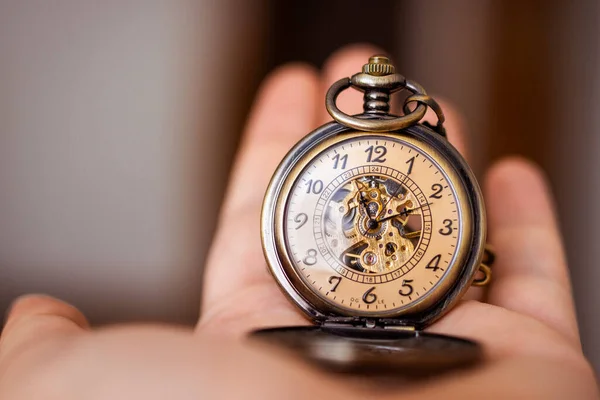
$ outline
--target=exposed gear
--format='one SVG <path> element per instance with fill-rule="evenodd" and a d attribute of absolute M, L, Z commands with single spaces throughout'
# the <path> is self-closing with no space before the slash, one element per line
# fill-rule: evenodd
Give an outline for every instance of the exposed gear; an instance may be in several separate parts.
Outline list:
<path fill-rule="evenodd" d="M 357 178 L 339 187 L 331 198 L 326 212 L 325 235 L 329 244 L 336 243 L 335 252 L 339 254 L 339 259 L 347 266 L 360 272 L 385 273 L 398 269 L 413 255 L 418 236 L 406 237 L 405 229 L 409 219 L 410 210 L 417 201 L 413 194 L 403 186 L 394 180 L 377 176 L 366 176 Z M 386 221 L 380 221 L 387 217 Z"/>

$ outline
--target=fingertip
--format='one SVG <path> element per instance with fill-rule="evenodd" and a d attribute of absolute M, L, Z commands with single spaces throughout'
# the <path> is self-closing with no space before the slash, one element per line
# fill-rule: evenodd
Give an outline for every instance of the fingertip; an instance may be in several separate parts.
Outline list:
<path fill-rule="evenodd" d="M 484 186 L 491 224 L 495 227 L 518 223 L 519 225 L 532 223 L 553 226 L 555 221 L 553 200 L 546 175 L 542 168 L 532 161 L 520 156 L 509 156 L 495 163 L 488 170 Z"/>
<path fill-rule="evenodd" d="M 344 75 L 339 77 L 331 76 L 328 78 L 332 79 L 331 83 L 345 76 L 350 76 L 362 70 L 362 66 L 368 62 L 369 58 L 375 55 L 379 55 L 386 54 L 386 52 L 371 44 L 367 43 L 355 43 L 342 47 L 331 54 L 324 64 L 322 69 L 327 73 L 329 71 L 334 72 L 345 73 Z"/>
<path fill-rule="evenodd" d="M 487 173 L 487 178 L 485 182 L 485 190 L 490 199 L 495 199 L 507 193 L 511 195 L 520 197 L 532 195 L 545 198 L 549 197 L 549 187 L 546 174 L 540 166 L 531 160 L 520 156 L 510 156 L 502 159 L 493 164 L 489 169 Z"/>
<path fill-rule="evenodd" d="M 305 63 L 293 62 L 278 67 L 268 74 L 259 89 L 258 101 L 255 110 L 263 110 L 266 104 L 272 106 L 274 102 L 289 101 L 296 99 L 300 99 L 304 102 L 312 103 L 314 99 L 318 87 L 319 77 L 318 71 L 310 65 Z"/>
<path fill-rule="evenodd" d="M 300 62 L 292 62 L 277 67 L 269 73 L 261 85 L 259 91 L 262 95 L 266 93 L 269 94 L 273 92 L 279 94 L 282 92 L 292 91 L 298 89 L 293 85 L 299 81 L 309 80 L 307 81 L 317 81 L 319 75 L 317 69 L 309 64 Z"/>
<path fill-rule="evenodd" d="M 540 183 L 546 186 L 547 182 L 546 172 L 538 164 L 531 160 L 518 155 L 512 155 L 504 158 L 494 163 L 489 169 L 487 174 L 490 185 L 493 183 L 502 183 L 513 180 L 516 176 L 520 180 L 526 181 L 530 183 Z"/>
<path fill-rule="evenodd" d="M 69 340 L 89 329 L 88 322 L 81 312 L 69 304 L 48 296 L 35 294 L 23 296 L 16 299 L 9 310 L 0 338 L 0 362 L 7 360 L 12 360 L 14 356 L 49 341 L 56 341 Z"/>
<path fill-rule="evenodd" d="M 270 141 L 280 136 L 282 132 L 293 131 L 293 134 L 284 136 L 292 142 L 297 140 L 311 128 L 315 119 L 316 111 L 315 101 L 320 87 L 320 80 L 318 71 L 313 67 L 304 63 L 288 63 L 273 70 L 265 79 L 259 88 L 257 100 L 252 110 L 245 139 L 250 140 L 256 139 Z M 296 127 L 299 127 L 305 131 L 296 133 Z"/>
<path fill-rule="evenodd" d="M 11 326 L 15 324 L 20 320 L 29 319 L 42 316 L 58 317 L 62 320 L 71 322 L 81 328 L 89 328 L 89 323 L 83 314 L 75 307 L 65 302 L 49 296 L 41 294 L 28 294 L 19 297 L 14 300 L 7 313 L 5 325 L 5 331 Z"/>

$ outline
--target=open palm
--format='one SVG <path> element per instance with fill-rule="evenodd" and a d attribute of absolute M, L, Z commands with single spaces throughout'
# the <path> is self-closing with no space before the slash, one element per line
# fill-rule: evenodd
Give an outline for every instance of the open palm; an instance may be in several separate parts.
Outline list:
<path fill-rule="evenodd" d="M 367 396 L 381 398 L 534 398 L 595 398 L 597 389 L 593 372 L 582 353 L 567 268 L 550 195 L 540 170 L 526 161 L 514 158 L 499 162 L 488 172 L 484 184 L 489 223 L 489 239 L 498 253 L 491 284 L 486 290 L 472 288 L 469 297 L 431 327 L 431 331 L 473 339 L 485 345 L 486 360 L 482 367 L 407 387 L 376 390 L 362 382 L 328 375 L 314 370 L 287 355 L 248 345 L 246 333 L 262 327 L 309 324 L 299 310 L 285 298 L 268 272 L 260 243 L 259 213 L 268 182 L 279 161 L 298 139 L 330 119 L 324 108 L 325 91 L 333 81 L 353 74 L 377 50 L 360 45 L 337 52 L 327 63 L 322 73 L 306 65 L 285 65 L 267 79 L 254 106 L 232 174 L 218 226 L 206 268 L 201 318 L 194 330 L 174 327 L 127 325 L 91 330 L 82 314 L 72 306 L 48 297 L 30 296 L 15 303 L 0 339 L 0 398 L 13 400 L 32 399 L 145 399 L 250 398 L 268 399 L 318 397 L 348 400 Z M 466 156 L 464 131 L 457 114 L 444 104 L 449 140 Z M 360 111 L 361 101 L 356 92 L 339 98 L 339 107 L 349 113 Z"/>
<path fill-rule="evenodd" d="M 513 361 L 516 365 L 532 357 L 587 369 L 583 360 L 568 272 L 551 198 L 539 168 L 524 160 L 514 158 L 501 161 L 488 172 L 484 184 L 489 223 L 489 242 L 495 246 L 497 257 L 492 283 L 487 293 L 473 288 L 467 299 L 429 329 L 434 332 L 467 337 L 483 343 L 490 359 Z M 286 299 L 267 270 L 259 239 L 259 215 L 264 192 L 272 173 L 287 151 L 302 137 L 320 125 L 331 120 L 323 105 L 326 90 L 333 82 L 356 72 L 375 51 L 366 47 L 356 47 L 339 52 L 328 61 L 322 73 L 304 65 L 287 65 L 273 73 L 265 83 L 252 113 L 235 166 L 206 272 L 203 311 L 199 329 L 214 329 L 239 336 L 259 327 L 308 324 L 295 306 Z M 444 103 L 449 141 L 466 157 L 464 129 L 457 114 Z M 341 109 L 359 114 L 362 103 L 360 94 L 355 92 L 339 99 Z M 237 238 L 235 247 L 230 244 L 233 237 Z"/>

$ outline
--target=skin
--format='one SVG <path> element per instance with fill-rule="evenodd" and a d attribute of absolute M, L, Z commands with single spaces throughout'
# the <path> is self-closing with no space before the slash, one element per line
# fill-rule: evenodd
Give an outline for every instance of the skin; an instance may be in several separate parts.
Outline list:
<path fill-rule="evenodd" d="M 10 311 L 0 341 L 0 398 L 13 400 L 30 399 L 141 399 L 256 398 L 264 399 L 303 398 L 317 394 L 331 399 L 378 398 L 383 399 L 494 398 L 598 399 L 595 374 L 582 353 L 567 268 L 552 201 L 545 178 L 539 168 L 525 160 L 511 157 L 492 165 L 484 181 L 490 228 L 489 239 L 498 253 L 493 282 L 486 292 L 473 289 L 462 303 L 431 327 L 429 331 L 471 338 L 485 344 L 487 360 L 480 367 L 423 382 L 377 387 L 365 380 L 328 375 L 307 366 L 282 352 L 250 344 L 243 339 L 247 332 L 260 327 L 307 324 L 303 316 L 287 301 L 267 272 L 259 240 L 259 214 L 263 195 L 271 173 L 287 150 L 306 133 L 330 119 L 323 107 L 324 90 L 336 79 L 353 74 L 377 49 L 356 45 L 333 54 L 322 72 L 305 65 L 287 65 L 274 72 L 264 83 L 254 107 L 238 153 L 206 270 L 201 317 L 195 329 L 152 325 L 120 325 L 91 330 L 84 316 L 74 307 L 55 299 L 35 294 L 17 299 Z M 447 127 L 450 141 L 465 155 L 464 127 L 457 113 L 448 104 L 443 104 L 448 120 Z M 360 94 L 341 95 L 338 105 L 349 113 L 359 111 L 361 103 Z M 228 239 L 235 233 L 241 239 L 233 249 Z"/>

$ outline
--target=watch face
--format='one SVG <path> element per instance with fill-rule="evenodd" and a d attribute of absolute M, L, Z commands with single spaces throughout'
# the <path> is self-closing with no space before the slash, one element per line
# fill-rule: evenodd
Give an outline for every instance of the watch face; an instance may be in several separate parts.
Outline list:
<path fill-rule="evenodd" d="M 291 165 L 274 203 L 274 236 L 278 262 L 271 266 L 277 276 L 283 274 L 297 294 L 320 312 L 350 316 L 391 317 L 420 311 L 439 301 L 456 282 L 464 265 L 472 238 L 472 212 L 467 190 L 455 167 L 433 146 L 408 135 L 349 132 L 331 137 L 312 147 Z"/>

